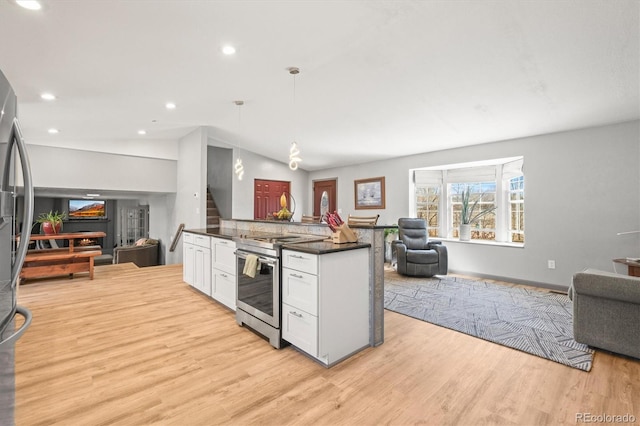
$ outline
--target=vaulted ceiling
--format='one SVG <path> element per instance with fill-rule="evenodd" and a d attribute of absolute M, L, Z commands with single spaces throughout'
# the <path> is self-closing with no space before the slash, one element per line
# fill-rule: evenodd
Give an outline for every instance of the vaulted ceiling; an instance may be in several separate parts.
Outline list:
<path fill-rule="evenodd" d="M 399 1 L 224 1 L 168 0 L 158 1 L 76 0 L 42 0 L 43 9 L 34 13 L 18 7 L 13 0 L 0 0 L 0 67 L 16 89 L 23 131 L 28 143 L 71 146 L 88 149 L 143 140 L 176 140 L 199 126 L 212 126 L 217 139 L 286 163 L 291 142 L 296 138 L 304 160 L 300 168 L 314 170 L 423 152 L 639 119 L 639 2 L 634 0 L 598 1 Z M 227 43 L 236 47 L 236 54 L 226 56 L 220 51 Z M 58 99 L 49 103 L 39 97 L 45 91 L 54 93 Z M 301 72 L 294 78 L 286 69 L 299 66 Z M 176 103 L 175 111 L 164 108 L 167 101 Z M 47 134 L 49 128 L 59 128 L 59 134 Z M 233 101 L 244 100 L 244 105 L 238 108 Z"/>

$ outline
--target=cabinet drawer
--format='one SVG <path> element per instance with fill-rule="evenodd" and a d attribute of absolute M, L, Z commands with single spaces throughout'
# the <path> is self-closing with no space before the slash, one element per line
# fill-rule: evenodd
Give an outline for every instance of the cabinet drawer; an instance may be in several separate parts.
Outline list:
<path fill-rule="evenodd" d="M 213 259 L 213 267 L 222 271 L 235 275 L 236 271 L 235 242 L 231 241 L 212 238 L 212 243 L 214 243 L 212 247 Z"/>
<path fill-rule="evenodd" d="M 282 300 L 289 305 L 300 309 L 310 314 L 318 316 L 318 276 L 287 268 L 283 268 L 282 273 Z"/>
<path fill-rule="evenodd" d="M 212 297 L 223 304 L 235 311 L 236 309 L 236 276 L 225 272 L 214 269 L 213 271 L 212 290 Z"/>
<path fill-rule="evenodd" d="M 194 244 L 204 248 L 210 248 L 211 240 L 211 238 L 207 236 L 199 235 L 195 234 L 197 235 L 194 235 Z"/>
<path fill-rule="evenodd" d="M 316 255 L 300 252 L 288 250 L 282 250 L 283 261 L 282 266 L 311 274 L 317 275 L 318 265 L 318 256 Z"/>
<path fill-rule="evenodd" d="M 229 247 L 234 248 L 236 247 L 236 243 L 234 241 L 221 238 L 214 237 L 210 237 L 213 244 L 218 244 Z"/>
<path fill-rule="evenodd" d="M 194 234 L 185 232 L 184 234 L 183 232 L 183 243 L 193 244 L 194 242 L 195 235 Z"/>
<path fill-rule="evenodd" d="M 317 357 L 318 343 L 318 318 L 284 303 L 282 305 L 283 310 L 282 315 L 283 322 L 282 327 L 282 338 L 312 356 Z"/>

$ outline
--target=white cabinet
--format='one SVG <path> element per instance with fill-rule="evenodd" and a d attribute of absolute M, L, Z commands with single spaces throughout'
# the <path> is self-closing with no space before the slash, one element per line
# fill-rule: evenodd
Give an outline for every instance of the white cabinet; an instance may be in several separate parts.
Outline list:
<path fill-rule="evenodd" d="M 282 287 L 282 299 L 287 303 L 313 315 L 317 315 L 318 295 L 318 276 L 288 268 L 283 268 Z"/>
<path fill-rule="evenodd" d="M 211 296 L 219 302 L 235 311 L 236 307 L 237 286 L 236 279 L 236 271 L 235 242 L 221 238 L 211 237 L 212 247 L 212 283 Z"/>
<path fill-rule="evenodd" d="M 310 314 L 302 310 L 283 302 L 282 329 L 282 338 L 313 357 L 318 358 L 318 317 Z"/>
<path fill-rule="evenodd" d="M 285 249 L 282 254 L 282 338 L 326 365 L 331 365 L 368 346 L 370 341 L 369 326 L 369 248 L 360 248 L 317 255 Z"/>
<path fill-rule="evenodd" d="M 185 232 L 183 235 L 183 280 L 200 291 L 208 295 L 211 295 L 211 242 L 211 238 L 207 236 Z"/>
<path fill-rule="evenodd" d="M 183 245 L 183 281 L 193 286 L 194 281 L 195 255 L 195 245 L 188 243 L 185 238 Z"/>

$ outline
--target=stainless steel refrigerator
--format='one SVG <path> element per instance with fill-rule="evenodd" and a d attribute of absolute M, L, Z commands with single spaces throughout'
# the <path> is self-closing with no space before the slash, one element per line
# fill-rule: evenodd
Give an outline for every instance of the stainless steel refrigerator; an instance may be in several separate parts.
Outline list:
<path fill-rule="evenodd" d="M 17 98 L 9 82 L 0 69 L 0 146 L 0 164 L 3 168 L 0 183 L 0 425 L 13 425 L 15 420 L 15 343 L 31 323 L 31 312 L 27 309 L 17 305 L 17 294 L 19 282 L 19 274 L 27 251 L 33 217 L 33 190 L 30 167 L 26 149 L 17 118 Z M 24 317 L 24 321 L 16 321 L 16 315 Z M 15 238 L 19 233 L 21 238 Z"/>

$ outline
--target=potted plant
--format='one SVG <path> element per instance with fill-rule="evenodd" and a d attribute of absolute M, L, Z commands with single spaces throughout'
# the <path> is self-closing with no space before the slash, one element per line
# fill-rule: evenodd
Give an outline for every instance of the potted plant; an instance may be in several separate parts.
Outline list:
<path fill-rule="evenodd" d="M 471 205 L 471 189 L 467 186 L 463 191 L 461 195 L 462 210 L 461 211 L 461 221 L 459 239 L 462 241 L 469 241 L 471 238 L 471 224 L 488 214 L 496 210 L 497 206 L 488 207 L 477 212 L 475 211 L 478 204 L 482 198 L 482 193 Z"/>
<path fill-rule="evenodd" d="M 384 228 L 385 248 L 385 261 L 390 262 L 392 261 L 392 241 L 396 239 L 398 234 L 398 229 L 395 223 L 393 228 Z"/>
<path fill-rule="evenodd" d="M 63 220 L 67 217 L 65 212 L 60 213 L 51 211 L 47 213 L 43 213 L 38 217 L 37 222 L 41 224 L 42 231 L 47 235 L 57 234 L 61 231 Z"/>

